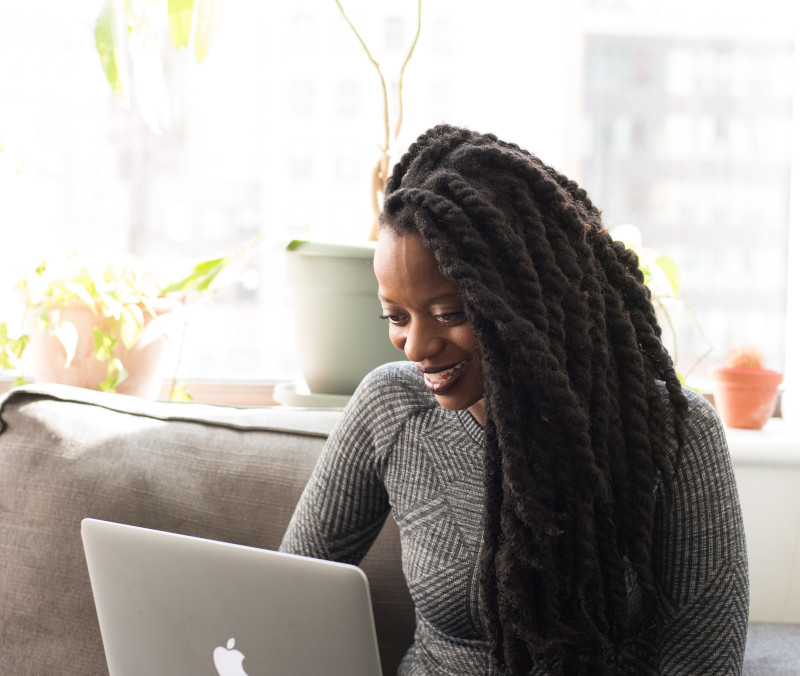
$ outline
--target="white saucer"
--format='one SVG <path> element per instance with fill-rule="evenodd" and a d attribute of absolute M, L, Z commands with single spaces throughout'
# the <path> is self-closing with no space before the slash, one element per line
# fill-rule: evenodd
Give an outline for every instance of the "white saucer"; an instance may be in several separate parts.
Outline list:
<path fill-rule="evenodd" d="M 279 403 L 286 406 L 316 408 L 344 408 L 350 399 L 351 395 L 322 394 L 310 392 L 304 380 L 289 382 L 276 383 L 272 397 Z"/>

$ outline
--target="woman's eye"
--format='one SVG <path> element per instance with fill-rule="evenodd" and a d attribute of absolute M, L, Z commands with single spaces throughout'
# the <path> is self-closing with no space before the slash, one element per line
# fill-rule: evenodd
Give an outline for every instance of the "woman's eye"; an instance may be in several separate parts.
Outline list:
<path fill-rule="evenodd" d="M 389 314 L 382 314 L 379 318 L 384 320 L 388 320 L 392 324 L 398 324 L 402 323 L 403 318 L 399 315 Z"/>
<path fill-rule="evenodd" d="M 436 316 L 441 322 L 450 324 L 459 322 L 463 320 L 464 316 L 464 311 L 458 311 L 456 312 L 449 312 L 437 314 Z"/>

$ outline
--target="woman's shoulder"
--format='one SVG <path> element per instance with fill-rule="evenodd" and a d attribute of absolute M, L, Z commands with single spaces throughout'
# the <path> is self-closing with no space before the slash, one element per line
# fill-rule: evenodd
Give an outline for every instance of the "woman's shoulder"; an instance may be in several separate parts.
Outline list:
<path fill-rule="evenodd" d="M 684 458 L 688 456 L 713 456 L 723 452 L 727 456 L 727 444 L 723 425 L 717 412 L 712 403 L 700 392 L 684 386 L 682 390 L 686 403 L 686 408 L 682 422 L 684 446 L 679 451 L 677 439 L 674 433 L 675 410 L 671 402 L 666 386 L 661 380 L 657 382 L 664 403 L 666 416 L 666 430 L 672 454 L 676 455 L 680 453 Z"/>
<path fill-rule="evenodd" d="M 385 363 L 378 367 L 365 376 L 348 405 L 348 409 L 354 414 L 357 410 L 361 417 L 386 419 L 387 418 L 403 419 L 417 411 L 433 408 L 437 405 L 434 397 L 425 387 L 418 370 L 412 363 L 405 361 Z"/>

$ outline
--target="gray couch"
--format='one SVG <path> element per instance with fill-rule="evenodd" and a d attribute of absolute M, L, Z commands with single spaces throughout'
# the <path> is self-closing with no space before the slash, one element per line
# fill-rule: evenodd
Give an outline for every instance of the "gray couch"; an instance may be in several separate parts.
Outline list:
<path fill-rule="evenodd" d="M 46 385 L 17 389 L 0 400 L 0 669 L 9 674 L 93 676 L 107 671 L 80 539 L 80 520 L 92 517 L 264 548 L 276 548 L 318 454 L 339 412 L 280 408 L 244 409 L 218 406 L 156 402 L 62 386 Z M 414 614 L 400 567 L 397 528 L 390 518 L 363 565 L 370 581 L 385 674 L 393 674 L 413 635 Z M 755 625 L 748 643 L 747 674 L 800 674 L 800 633 L 794 625 Z"/>

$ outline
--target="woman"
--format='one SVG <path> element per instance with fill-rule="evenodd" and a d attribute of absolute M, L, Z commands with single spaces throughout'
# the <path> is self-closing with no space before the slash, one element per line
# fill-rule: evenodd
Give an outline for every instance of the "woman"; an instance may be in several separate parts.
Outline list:
<path fill-rule="evenodd" d="M 410 361 L 377 368 L 360 386 L 323 453 L 284 538 L 283 550 L 355 563 L 364 556 L 390 510 L 400 526 L 404 570 L 418 615 L 415 639 L 400 668 L 401 674 L 740 674 L 748 611 L 747 566 L 739 505 L 723 432 L 715 412 L 702 397 L 681 388 L 666 350 L 635 255 L 610 238 L 595 207 L 579 187 L 519 147 L 463 129 L 440 125 L 420 137 L 395 167 L 388 183 L 374 267 L 391 340 Z"/>

